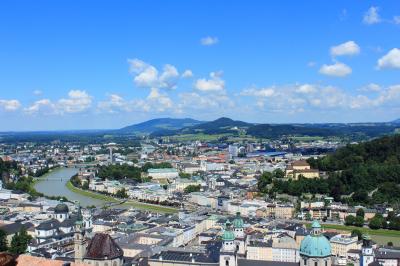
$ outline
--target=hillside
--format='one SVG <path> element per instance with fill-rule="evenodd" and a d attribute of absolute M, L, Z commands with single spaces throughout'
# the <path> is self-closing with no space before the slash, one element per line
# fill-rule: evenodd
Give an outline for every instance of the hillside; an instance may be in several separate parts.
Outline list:
<path fill-rule="evenodd" d="M 301 178 L 297 180 L 285 180 L 281 178 L 272 179 L 273 174 L 259 179 L 258 186 L 259 190 L 272 196 L 276 193 L 285 193 L 296 196 L 300 196 L 304 193 L 319 194 L 326 194 L 332 196 L 336 201 L 340 201 L 348 203 L 352 205 L 362 204 L 371 206 L 375 204 L 387 203 L 394 204 L 400 204 L 400 135 L 385 137 L 354 145 L 349 145 L 341 148 L 331 154 L 319 159 L 312 158 L 308 160 L 312 168 L 322 171 L 326 171 L 328 178 L 320 179 L 313 179 Z M 272 181 L 273 185 L 270 190 L 268 186 Z"/>
<path fill-rule="evenodd" d="M 159 119 L 154 119 L 122 128 L 122 129 L 118 130 L 119 133 L 136 133 L 149 134 L 156 131 L 163 130 L 177 130 L 186 127 L 194 126 L 203 122 L 189 118 L 178 119 L 172 118 L 157 118 Z"/>
<path fill-rule="evenodd" d="M 165 136 L 169 136 L 183 134 L 197 134 L 199 133 L 212 135 L 213 134 L 228 134 L 226 133 L 238 134 L 241 130 L 245 130 L 254 125 L 252 124 L 241 121 L 233 120 L 229 118 L 223 117 L 210 122 L 206 122 L 176 130 L 166 129 L 159 130 L 152 133 L 151 136 L 156 137 Z"/>
<path fill-rule="evenodd" d="M 236 134 L 241 133 L 258 138 L 266 138 L 275 139 L 284 136 L 310 136 L 331 137 L 335 136 L 340 137 L 345 137 L 349 139 L 358 141 L 395 133 L 399 126 L 395 124 L 379 123 L 353 124 L 253 124 L 240 121 L 236 121 L 228 118 L 221 118 L 214 121 L 202 123 L 194 126 L 186 127 L 177 130 L 171 129 L 166 129 L 158 130 L 152 133 L 151 136 L 155 137 L 179 135 L 182 134 L 195 134 L 199 133 L 212 135 L 213 134 Z"/>
<path fill-rule="evenodd" d="M 258 124 L 253 126 L 248 129 L 247 134 L 251 135 L 255 137 L 268 138 L 277 138 L 283 136 L 323 136 L 321 137 L 330 136 L 334 136 L 335 132 L 332 129 L 321 127 L 304 124 L 305 125 L 289 125 L 291 124 L 283 125 Z"/>
<path fill-rule="evenodd" d="M 355 202 L 368 203 L 368 202 L 381 203 L 385 202 L 400 203 L 400 135 L 396 135 L 381 138 L 355 145 L 348 145 L 331 154 L 317 160 L 313 159 L 308 160 L 311 166 L 320 170 L 329 172 L 329 184 L 332 196 L 337 196 L 340 194 L 348 194 L 355 192 L 352 197 Z M 372 195 L 372 199 L 368 197 L 368 192 L 378 188 L 378 190 Z"/>
<path fill-rule="evenodd" d="M 185 128 L 182 129 L 181 132 L 186 134 L 191 133 L 198 133 L 200 132 L 206 134 L 212 134 L 233 133 L 238 132 L 239 129 L 246 129 L 253 125 L 254 124 L 247 123 L 242 121 L 234 120 L 233 120 L 229 118 L 223 117 L 210 122 L 207 122 L 197 125 Z"/>

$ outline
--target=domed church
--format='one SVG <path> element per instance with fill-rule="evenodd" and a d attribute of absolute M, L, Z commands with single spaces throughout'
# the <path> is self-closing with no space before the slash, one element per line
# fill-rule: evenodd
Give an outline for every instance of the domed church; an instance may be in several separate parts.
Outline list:
<path fill-rule="evenodd" d="M 300 263 L 301 266 L 332 266 L 331 250 L 331 246 L 329 241 L 322 233 L 321 226 L 317 220 L 312 223 L 312 229 L 311 234 L 304 238 L 301 243 L 300 248 L 300 254 L 301 258 Z"/>

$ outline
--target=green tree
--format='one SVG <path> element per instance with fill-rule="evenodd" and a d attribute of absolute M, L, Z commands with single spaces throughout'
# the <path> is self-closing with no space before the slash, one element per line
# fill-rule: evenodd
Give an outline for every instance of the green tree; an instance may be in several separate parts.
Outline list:
<path fill-rule="evenodd" d="M 263 172 L 263 173 L 258 180 L 257 186 L 260 192 L 265 193 L 269 192 L 268 191 L 268 185 L 272 183 L 273 178 L 273 174 L 269 172 Z"/>
<path fill-rule="evenodd" d="M 359 216 L 356 216 L 355 218 L 354 225 L 360 227 L 362 227 L 364 224 L 364 218 Z"/>
<path fill-rule="evenodd" d="M 357 217 L 361 217 L 364 218 L 365 216 L 365 214 L 364 209 L 360 208 L 358 210 L 357 208 L 356 215 Z"/>
<path fill-rule="evenodd" d="M 28 232 L 26 230 L 23 226 L 20 231 L 15 234 L 12 238 L 9 251 L 14 254 L 21 254 L 26 252 L 28 244 L 30 241 L 32 237 L 26 233 Z"/>
<path fill-rule="evenodd" d="M 117 196 L 115 197 L 122 198 L 128 198 L 128 196 L 125 188 L 121 188 L 121 189 L 117 191 L 115 195 Z"/>
<path fill-rule="evenodd" d="M 7 235 L 5 231 L 1 229 L 0 230 L 0 252 L 8 251 L 7 250 Z"/>
<path fill-rule="evenodd" d="M 196 192 L 200 191 L 201 186 L 199 185 L 190 185 L 188 186 L 184 189 L 184 190 L 185 193 L 189 193 Z"/>
<path fill-rule="evenodd" d="M 179 177 L 182 178 L 186 179 L 190 179 L 191 175 L 187 173 L 181 172 L 179 172 Z"/>
<path fill-rule="evenodd" d="M 276 169 L 275 171 L 274 169 L 274 174 L 275 178 L 284 178 L 285 174 L 281 169 Z"/>
<path fill-rule="evenodd" d="M 369 227 L 372 229 L 378 229 L 382 228 L 384 219 L 383 219 L 382 215 L 378 214 L 377 214 L 370 220 L 369 225 Z"/>
<path fill-rule="evenodd" d="M 351 236 L 353 237 L 357 236 L 357 237 L 359 241 L 362 240 L 362 232 L 358 229 L 354 229 L 353 231 L 352 229 Z"/>
<path fill-rule="evenodd" d="M 348 215 L 347 217 L 346 215 L 345 221 L 345 225 L 350 226 L 354 225 L 355 223 L 356 217 L 352 215 Z"/>

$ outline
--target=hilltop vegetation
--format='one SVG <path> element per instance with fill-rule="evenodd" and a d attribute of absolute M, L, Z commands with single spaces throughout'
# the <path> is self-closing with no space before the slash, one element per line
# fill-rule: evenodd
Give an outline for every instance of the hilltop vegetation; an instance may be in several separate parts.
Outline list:
<path fill-rule="evenodd" d="M 309 159 L 308 161 L 312 167 L 329 172 L 329 182 L 331 185 L 330 189 L 331 195 L 337 198 L 340 195 L 354 193 L 351 198 L 356 202 L 365 203 L 367 204 L 371 202 L 378 203 L 388 202 L 393 203 L 400 203 L 400 190 L 399 186 L 400 180 L 400 135 L 394 135 L 355 145 L 349 145 L 339 149 L 335 152 L 317 160 L 313 159 Z M 367 193 L 377 189 L 377 190 L 369 197 Z"/>
<path fill-rule="evenodd" d="M 124 133 L 135 133 L 148 134 L 160 130 L 174 131 L 182 128 L 197 125 L 203 122 L 196 120 L 188 118 L 181 119 L 167 118 L 157 118 L 159 119 L 154 119 L 133 125 L 122 128 L 117 132 Z"/>
<path fill-rule="evenodd" d="M 312 158 L 308 160 L 312 168 L 317 168 L 322 171 L 327 171 L 328 179 L 313 179 L 299 178 L 299 180 L 292 180 L 286 181 L 281 178 L 273 178 L 266 181 L 264 177 L 259 179 L 259 187 L 260 191 L 268 193 L 272 196 L 276 193 L 286 193 L 292 195 L 299 196 L 303 193 L 320 194 L 327 194 L 333 197 L 338 201 L 346 201 L 351 204 L 359 203 L 369 205 L 386 202 L 393 204 L 400 204 L 400 135 L 394 135 L 359 144 L 349 145 L 339 149 L 335 152 L 319 159 Z M 266 189 L 271 182 L 273 184 L 271 189 Z M 344 195 L 352 195 L 347 199 L 342 197 Z"/>

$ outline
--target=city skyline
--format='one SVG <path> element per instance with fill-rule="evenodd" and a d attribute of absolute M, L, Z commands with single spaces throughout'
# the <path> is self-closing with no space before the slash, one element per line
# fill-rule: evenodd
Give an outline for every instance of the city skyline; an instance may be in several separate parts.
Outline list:
<path fill-rule="evenodd" d="M 400 48 L 399 44 L 400 22 L 400 6 L 394 1 L 370 1 L 361 3 L 338 1 L 333 3 L 305 2 L 301 4 L 250 2 L 238 1 L 233 3 L 204 1 L 189 2 L 165 1 L 136 2 L 122 1 L 115 5 L 104 2 L 56 2 L 45 1 L 38 3 L 23 1 L 23 5 L 12 2 L 1 3 L 0 31 L 5 41 L 0 43 L 1 72 L 0 87 L 0 131 L 91 129 L 107 129 L 118 128 L 158 117 L 191 118 L 210 121 L 223 116 L 248 122 L 267 123 L 377 122 L 385 122 L 400 118 Z"/>

